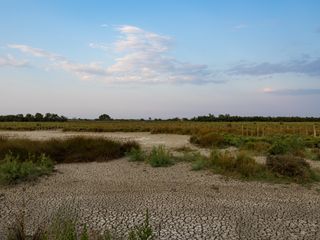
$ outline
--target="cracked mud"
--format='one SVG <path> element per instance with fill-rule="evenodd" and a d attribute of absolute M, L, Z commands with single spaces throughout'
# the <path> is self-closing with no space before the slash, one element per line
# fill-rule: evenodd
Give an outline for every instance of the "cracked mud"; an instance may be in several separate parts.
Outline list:
<path fill-rule="evenodd" d="M 0 187 L 0 240 L 5 233 L 5 226 L 14 220 L 14 214 L 21 210 L 25 198 L 27 230 L 31 232 L 35 226 L 44 221 L 61 205 L 72 206 L 78 215 L 80 223 L 87 222 L 90 227 L 98 231 L 105 229 L 110 229 L 115 232 L 122 232 L 143 220 L 146 209 L 150 211 L 150 220 L 155 229 L 159 239 L 320 239 L 320 184 L 314 184 L 309 187 L 293 184 L 288 185 L 230 180 L 206 171 L 195 172 L 190 170 L 190 165 L 186 163 L 180 163 L 168 168 L 153 168 L 143 163 L 136 163 L 128 162 L 126 158 L 103 163 L 60 164 L 56 166 L 57 172 L 33 184 L 21 184 L 15 187 Z M 136 138 L 145 147 L 154 145 L 158 142 L 174 147 L 188 145 L 187 136 L 169 135 L 150 135 L 146 133 L 112 133 L 127 138 Z M 26 138 L 38 134 L 45 134 L 45 132 L 33 132 L 27 136 L 25 132 L 17 133 L 12 132 L 11 138 L 23 133 Z M 103 133 L 107 137 L 113 134 Z M 53 137 L 48 132 L 46 137 Z M 65 132 L 58 135 L 65 136 Z M 7 132 L 0 135 L 8 135 Z"/>

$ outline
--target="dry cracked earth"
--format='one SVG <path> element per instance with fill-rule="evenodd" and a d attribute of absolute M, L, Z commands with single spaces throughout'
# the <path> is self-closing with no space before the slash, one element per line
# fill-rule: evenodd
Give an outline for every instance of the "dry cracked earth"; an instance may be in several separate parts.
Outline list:
<path fill-rule="evenodd" d="M 66 208 L 70 207 L 72 212 L 76 212 L 80 222 L 87 222 L 91 228 L 100 231 L 109 229 L 113 232 L 118 233 L 125 231 L 143 220 L 145 211 L 149 210 L 151 222 L 157 235 L 157 239 L 320 239 L 320 184 L 315 184 L 309 187 L 293 184 L 287 185 L 231 180 L 207 171 L 190 172 L 190 166 L 186 163 L 180 163 L 168 168 L 153 168 L 143 163 L 136 163 L 128 162 L 126 157 L 103 163 L 60 164 L 56 166 L 56 172 L 34 184 L 21 184 L 14 187 L 0 188 L 0 239 L 4 238 L 5 227 L 25 205 L 27 230 L 32 232 L 35 226 L 47 220 L 60 207 Z M 187 136 L 171 135 L 153 135 L 146 133 L 109 133 L 93 134 L 89 134 L 124 139 L 135 139 L 147 148 L 157 144 L 163 144 L 173 148 L 189 144 Z M 0 135 L 5 135 L 11 137 L 27 137 L 37 139 L 43 139 L 53 137 L 63 137 L 79 133 L 65 133 L 55 131 L 51 132 L 1 132 Z"/>

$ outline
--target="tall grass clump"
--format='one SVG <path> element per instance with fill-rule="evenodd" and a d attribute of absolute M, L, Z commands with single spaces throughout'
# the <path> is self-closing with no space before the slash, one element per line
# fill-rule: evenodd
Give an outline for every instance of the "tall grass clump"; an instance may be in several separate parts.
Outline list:
<path fill-rule="evenodd" d="M 161 146 L 153 147 L 148 157 L 148 161 L 152 167 L 164 167 L 169 166 L 173 164 L 173 157 L 172 155 L 164 146 L 160 145 Z"/>
<path fill-rule="evenodd" d="M 215 171 L 219 173 L 223 173 L 229 175 L 237 175 L 246 178 L 251 178 L 258 177 L 264 169 L 262 165 L 258 164 L 252 157 L 245 152 L 241 152 L 237 154 L 232 153 L 227 151 L 222 152 L 216 151 L 218 150 L 213 150 L 209 158 L 211 168 Z"/>
<path fill-rule="evenodd" d="M 124 143 L 108 139 L 102 138 L 76 137 L 64 139 L 53 139 L 42 141 L 38 141 L 26 139 L 4 139 L 0 141 L 0 159 L 10 152 L 21 157 L 23 159 L 27 158 L 30 154 L 38 156 L 44 153 L 56 162 L 59 163 L 85 162 L 96 161 L 104 161 L 116 158 L 122 157 L 133 148 L 139 148 L 139 145 L 135 142 L 124 142 Z"/>
<path fill-rule="evenodd" d="M 15 184 L 24 181 L 36 180 L 38 177 L 49 174 L 53 171 L 54 167 L 54 163 L 49 157 L 44 154 L 37 156 L 33 155 L 29 155 L 26 159 L 22 159 L 19 155 L 14 156 L 11 152 L 5 156 L 3 160 L 0 161 L 0 184 Z"/>

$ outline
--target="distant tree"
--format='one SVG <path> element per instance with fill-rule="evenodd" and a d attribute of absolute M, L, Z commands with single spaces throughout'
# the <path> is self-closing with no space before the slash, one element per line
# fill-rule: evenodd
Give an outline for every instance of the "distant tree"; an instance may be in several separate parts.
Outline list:
<path fill-rule="evenodd" d="M 43 115 L 40 113 L 36 113 L 35 116 L 35 121 L 39 121 L 37 122 L 43 121 Z"/>
<path fill-rule="evenodd" d="M 32 114 L 28 113 L 27 115 L 26 113 L 25 120 L 28 122 L 30 122 L 35 120 L 34 116 Z"/>
<path fill-rule="evenodd" d="M 99 116 L 98 120 L 103 121 L 107 121 L 112 120 L 110 116 L 107 114 L 103 114 Z"/>

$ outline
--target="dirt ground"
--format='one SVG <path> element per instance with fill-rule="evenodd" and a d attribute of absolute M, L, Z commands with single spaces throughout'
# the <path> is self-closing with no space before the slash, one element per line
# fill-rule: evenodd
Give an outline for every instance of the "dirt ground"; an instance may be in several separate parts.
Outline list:
<path fill-rule="evenodd" d="M 207 171 L 191 171 L 188 163 L 179 163 L 169 168 L 153 168 L 143 163 L 129 163 L 127 158 L 123 158 L 103 163 L 60 164 L 56 166 L 57 171 L 52 175 L 42 179 L 34 184 L 22 184 L 12 187 L 0 187 L 0 239 L 4 239 L 5 226 L 14 219 L 14 215 L 25 205 L 27 229 L 32 232 L 35 225 L 44 221 L 61 206 L 68 208 L 79 216 L 79 222 L 88 222 L 90 227 L 100 232 L 104 229 L 110 229 L 116 233 L 124 232 L 142 219 L 147 208 L 151 216 L 150 220 L 156 231 L 157 239 L 320 239 L 320 184 L 314 184 L 310 186 L 276 184 L 231 180 Z M 148 133 L 76 133 L 53 131 L 15 132 L 6 132 L 2 131 L 0 136 L 17 137 L 26 137 L 34 139 L 41 139 L 67 137 L 77 135 L 84 135 L 110 137 L 116 139 L 136 140 L 145 148 L 150 148 L 155 145 L 162 144 L 172 149 L 183 146 L 193 147 L 188 141 L 188 136 L 160 134 L 155 136 Z"/>

